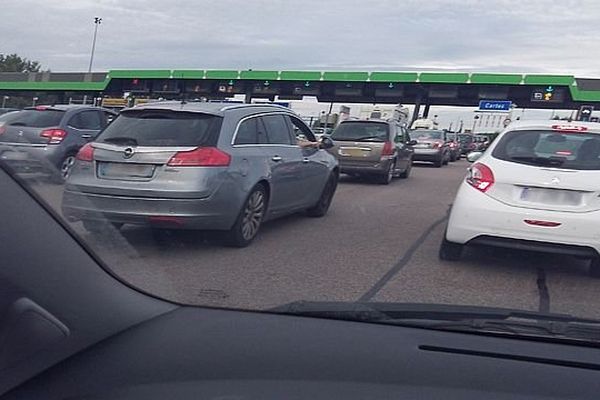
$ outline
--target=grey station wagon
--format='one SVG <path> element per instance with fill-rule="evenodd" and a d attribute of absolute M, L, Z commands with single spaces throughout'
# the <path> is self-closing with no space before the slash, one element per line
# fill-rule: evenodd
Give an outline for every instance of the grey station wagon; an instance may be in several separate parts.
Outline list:
<path fill-rule="evenodd" d="M 148 104 L 125 110 L 92 142 L 81 149 L 66 185 L 63 200 L 63 213 L 72 221 L 81 220 L 89 231 L 94 231 L 98 226 L 97 221 L 107 220 L 117 227 L 125 223 L 148 225 L 160 228 L 177 228 L 227 231 L 227 240 L 232 246 L 246 246 L 254 239 L 263 221 L 302 211 L 319 218 L 327 212 L 336 189 L 339 174 L 337 160 L 320 147 L 331 146 L 326 141 L 315 146 L 300 146 L 297 138 L 302 137 L 302 143 L 316 140 L 311 130 L 289 109 L 273 105 L 234 105 L 223 103 L 198 103 L 162 102 Z"/>
<path fill-rule="evenodd" d="M 5 114 L 0 125 L 0 158 L 15 170 L 21 172 L 32 172 L 49 174 L 59 182 L 67 176 L 79 149 L 98 135 L 117 114 L 109 110 L 96 107 L 79 105 L 54 105 L 32 107 L 22 110 Z"/>

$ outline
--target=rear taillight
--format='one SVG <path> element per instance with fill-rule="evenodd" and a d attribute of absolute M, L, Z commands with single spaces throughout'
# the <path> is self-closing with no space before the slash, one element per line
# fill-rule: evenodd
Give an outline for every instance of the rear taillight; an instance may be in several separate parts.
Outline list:
<path fill-rule="evenodd" d="M 6 129 L 6 127 L 2 126 L 0 126 L 0 135 L 4 133 L 5 133 Z"/>
<path fill-rule="evenodd" d="M 389 142 L 385 142 L 381 153 L 382 156 L 390 156 L 394 154 L 394 147 L 392 143 L 393 142 L 387 141 Z"/>
<path fill-rule="evenodd" d="M 477 147 L 478 146 L 474 143 L 470 143 L 469 145 L 469 149 L 476 149 Z"/>
<path fill-rule="evenodd" d="M 171 158 L 167 164 L 169 166 L 175 166 L 184 167 L 188 166 L 193 167 L 202 167 L 225 166 L 229 166 L 232 157 L 228 154 L 214 147 L 200 147 L 190 151 L 182 151 L 177 153 Z"/>
<path fill-rule="evenodd" d="M 433 149 L 437 149 L 441 147 L 441 143 L 439 142 L 433 142 L 431 145 L 431 146 Z"/>
<path fill-rule="evenodd" d="M 48 144 L 58 144 L 62 142 L 66 137 L 67 136 L 67 132 L 62 129 L 52 128 L 48 129 L 46 129 L 41 132 L 40 136 L 48 139 Z"/>
<path fill-rule="evenodd" d="M 494 176 L 492 171 L 489 167 L 484 164 L 480 163 L 475 163 L 469 170 L 469 176 L 467 177 L 467 181 L 471 186 L 484 193 L 491 188 L 491 187 L 495 182 Z"/>
<path fill-rule="evenodd" d="M 90 143 L 88 143 L 83 146 L 79 151 L 76 156 L 76 159 L 80 161 L 89 162 L 93 161 L 94 151 L 94 149 Z"/>

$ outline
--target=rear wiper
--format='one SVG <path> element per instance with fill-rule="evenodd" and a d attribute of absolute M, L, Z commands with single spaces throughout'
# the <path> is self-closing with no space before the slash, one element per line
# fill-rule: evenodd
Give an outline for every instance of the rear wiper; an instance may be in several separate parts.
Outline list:
<path fill-rule="evenodd" d="M 600 320 L 581 318 L 565 314 L 554 314 L 520 310 L 488 307 L 439 304 L 364 302 L 309 302 L 301 301 L 284 305 L 268 310 L 270 312 L 302 316 L 365 322 L 374 322 L 443 330 L 470 331 L 506 333 L 525 336 L 530 335 L 560 337 L 571 339 L 580 339 L 600 341 Z"/>
<path fill-rule="evenodd" d="M 553 157 L 548 158 L 544 157 L 524 156 L 513 156 L 509 158 L 516 161 L 522 161 L 531 163 L 535 165 L 544 166 L 561 166 L 566 160 L 565 158 Z"/>
<path fill-rule="evenodd" d="M 378 136 L 370 135 L 372 136 L 368 136 L 360 137 L 353 140 L 357 141 L 368 140 L 377 139 L 383 142 L 383 141 L 380 136 Z"/>
<path fill-rule="evenodd" d="M 15 122 L 7 124 L 10 126 L 25 126 L 23 127 L 27 126 L 27 124 L 23 122 Z"/>
<path fill-rule="evenodd" d="M 110 143 L 128 145 L 137 146 L 138 144 L 137 140 L 135 138 L 127 137 L 109 137 L 111 138 L 102 139 L 102 141 L 106 143 Z"/>

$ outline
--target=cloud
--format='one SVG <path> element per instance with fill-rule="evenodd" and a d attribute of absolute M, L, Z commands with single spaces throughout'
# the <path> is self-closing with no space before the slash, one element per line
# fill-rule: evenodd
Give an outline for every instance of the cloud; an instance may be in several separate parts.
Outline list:
<path fill-rule="evenodd" d="M 460 3 L 444 0 L 380 0 L 376 3 L 354 0 L 305 0 L 301 2 L 281 0 L 238 0 L 202 1 L 184 0 L 168 3 L 156 0 L 84 0 L 70 1 L 48 0 L 4 0 L 2 6 L 3 22 L 0 26 L 0 52 L 14 52 L 35 60 L 54 71 L 83 71 L 89 62 L 95 15 L 104 18 L 98 34 L 95 70 L 118 68 L 349 69 L 382 70 L 429 69 L 516 72 L 573 73 L 578 75 L 599 76 L 600 60 L 591 56 L 597 51 L 594 39 L 599 33 L 600 3 L 593 1 L 568 1 L 554 2 L 531 0 L 527 2 L 503 0 L 493 1 L 465 0 Z"/>

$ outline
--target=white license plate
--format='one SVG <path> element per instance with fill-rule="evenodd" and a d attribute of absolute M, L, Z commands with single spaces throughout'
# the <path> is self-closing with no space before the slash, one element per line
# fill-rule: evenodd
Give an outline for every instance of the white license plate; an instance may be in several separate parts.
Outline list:
<path fill-rule="evenodd" d="M 98 173 L 100 177 L 121 178 L 148 178 L 152 176 L 154 171 L 154 166 L 146 164 L 126 163 L 118 163 L 100 162 L 98 168 Z"/>
<path fill-rule="evenodd" d="M 365 157 L 369 155 L 370 151 L 368 150 L 366 151 L 359 148 L 340 148 L 339 152 L 337 153 L 341 156 L 346 157 Z"/>
<path fill-rule="evenodd" d="M 567 206 L 577 206 L 581 204 L 582 198 L 582 192 L 570 190 L 551 189 L 539 188 L 523 187 L 521 191 L 520 199 L 522 201 L 541 204 Z"/>

